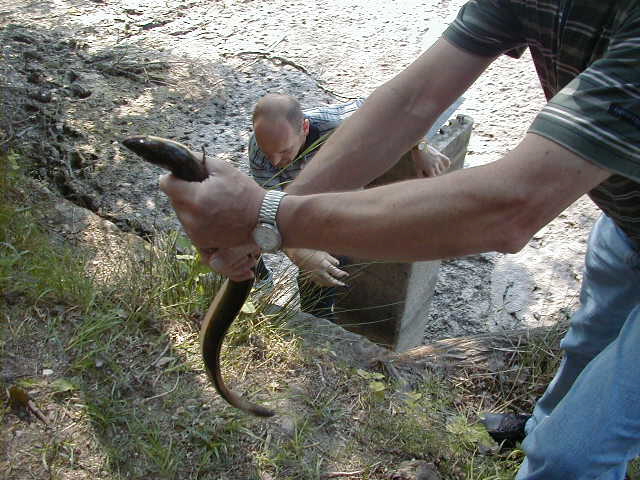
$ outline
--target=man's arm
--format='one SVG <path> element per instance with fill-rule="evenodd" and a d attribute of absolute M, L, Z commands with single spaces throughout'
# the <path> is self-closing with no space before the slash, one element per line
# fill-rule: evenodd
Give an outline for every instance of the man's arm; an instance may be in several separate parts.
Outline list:
<path fill-rule="evenodd" d="M 610 173 L 553 142 L 535 134 L 528 134 L 519 146 L 500 160 L 487 165 L 454 172 L 441 177 L 407 181 L 362 191 L 285 197 L 278 216 L 278 221 L 286 246 L 293 247 L 301 246 L 369 258 L 407 261 L 436 259 L 488 251 L 515 252 L 522 248 L 532 235 L 578 198 L 606 179 Z"/>
<path fill-rule="evenodd" d="M 277 216 L 286 247 L 302 247 L 379 259 L 414 260 L 442 258 L 492 250 L 507 252 L 517 251 L 540 228 L 575 200 L 608 177 L 610 173 L 555 143 L 530 133 L 517 148 L 500 160 L 488 165 L 455 172 L 441 177 L 408 181 L 368 190 L 341 194 L 291 195 L 284 198 Z M 289 193 L 304 194 L 335 190 L 351 190 L 367 183 L 385 170 L 417 141 L 442 110 L 459 96 L 489 64 L 491 59 L 469 54 L 441 40 L 408 68 L 372 95 L 362 108 L 342 124 L 289 189 Z M 201 250 L 252 244 L 251 233 L 264 192 L 229 165 L 208 159 L 210 177 L 202 183 L 190 184 L 165 175 L 160 186 L 169 195 L 188 234 Z"/>
<path fill-rule="evenodd" d="M 370 96 L 363 106 L 344 122 L 334 133 L 292 185 L 287 188 L 288 193 L 302 194 L 336 190 L 350 190 L 361 187 L 387 170 L 402 153 L 408 151 L 435 120 L 477 77 L 490 63 L 492 59 L 469 54 L 444 40 L 440 40 L 410 66 Z M 251 230 L 255 225 L 264 191 L 229 165 L 207 158 L 207 167 L 211 177 L 199 184 L 189 184 L 171 176 L 163 176 L 159 186 L 168 195 L 186 231 L 199 249 L 209 251 L 241 245 L 243 241 L 252 244 Z"/>
<path fill-rule="evenodd" d="M 303 247 L 376 259 L 388 259 L 409 261 L 435 259 L 487 251 L 513 252 L 519 250 L 534 233 L 582 195 L 606 179 L 610 173 L 553 142 L 535 134 L 528 134 L 518 147 L 501 159 L 488 165 L 458 171 L 435 178 L 412 180 L 354 192 L 320 194 L 305 196 L 289 195 L 283 199 L 278 215 L 278 224 L 283 234 L 285 247 Z M 160 187 L 168 194 L 187 233 L 198 248 L 209 253 L 214 269 L 219 261 L 216 250 L 239 246 L 256 247 L 250 233 L 255 224 L 264 192 L 256 183 L 225 162 L 206 159 L 210 177 L 202 183 L 181 181 L 168 174 L 161 178 Z M 252 274 L 248 265 L 244 272 L 236 272 L 234 279 L 250 278 Z"/>
<path fill-rule="evenodd" d="M 494 59 L 478 56 L 467 52 L 442 39 L 437 42 L 406 69 L 374 92 L 360 109 L 342 123 L 294 182 L 286 188 L 288 193 L 301 194 L 350 190 L 361 187 L 388 170 L 400 156 L 418 142 L 440 114 L 466 90 Z"/>

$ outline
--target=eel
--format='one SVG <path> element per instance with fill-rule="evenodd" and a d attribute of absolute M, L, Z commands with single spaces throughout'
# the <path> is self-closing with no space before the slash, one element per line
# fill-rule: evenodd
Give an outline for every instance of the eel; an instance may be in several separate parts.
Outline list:
<path fill-rule="evenodd" d="M 212 301 L 201 326 L 200 343 L 202 358 L 208 376 L 223 399 L 231 405 L 245 412 L 262 417 L 274 416 L 274 411 L 250 402 L 226 387 L 221 374 L 221 350 L 226 333 L 233 322 L 237 317 L 251 290 L 253 283 L 253 279 L 237 282 L 227 279 Z M 145 160 L 170 171 L 174 175 L 182 180 L 200 182 L 205 180 L 208 176 L 203 156 L 201 160 L 183 144 L 165 138 L 150 136 L 136 136 L 123 139 L 122 144 Z"/>

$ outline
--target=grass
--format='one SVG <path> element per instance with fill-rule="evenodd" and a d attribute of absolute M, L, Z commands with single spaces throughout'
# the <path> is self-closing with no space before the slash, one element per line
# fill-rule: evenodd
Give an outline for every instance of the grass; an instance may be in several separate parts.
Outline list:
<path fill-rule="evenodd" d="M 500 452 L 476 423 L 477 412 L 487 408 L 527 409 L 551 376 L 557 360 L 558 332 L 512 352 L 500 375 L 480 368 L 428 373 L 408 390 L 376 370 L 359 370 L 341 361 L 328 334 L 325 341 L 307 342 L 300 331 L 286 324 L 296 307 L 292 294 L 277 313 L 266 307 L 272 300 L 267 292 L 256 292 L 228 335 L 223 354 L 225 379 L 232 388 L 276 409 L 279 415 L 266 421 L 245 415 L 223 403 L 208 382 L 199 357 L 198 322 L 222 280 L 202 268 L 190 247 L 176 234 L 158 235 L 154 243 L 135 250 L 123 245 L 120 259 L 102 273 L 91 267 L 101 255 L 98 246 L 70 242 L 51 229 L 43 213 L 52 210 L 49 202 L 33 194 L 33 184 L 19 173 L 19 159 L 9 155 L 0 160 L 0 287 L 0 350 L 2 391 L 14 386 L 24 390 L 48 421 L 48 427 L 25 409 L 11 407 L 8 401 L 0 402 L 0 479 L 38 479 L 323 479 L 340 472 L 353 474 L 345 478 L 387 479 L 402 462 L 414 459 L 434 462 L 445 479 L 512 479 L 522 456 L 521 451 Z"/>

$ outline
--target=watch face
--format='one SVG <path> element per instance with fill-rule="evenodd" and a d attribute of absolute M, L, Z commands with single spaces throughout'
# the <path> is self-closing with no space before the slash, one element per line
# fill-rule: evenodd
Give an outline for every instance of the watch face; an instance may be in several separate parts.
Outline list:
<path fill-rule="evenodd" d="M 255 241 L 262 250 L 266 252 L 274 252 L 279 250 L 281 246 L 281 238 L 280 234 L 276 228 L 270 224 L 260 223 L 254 228 L 253 235 Z"/>

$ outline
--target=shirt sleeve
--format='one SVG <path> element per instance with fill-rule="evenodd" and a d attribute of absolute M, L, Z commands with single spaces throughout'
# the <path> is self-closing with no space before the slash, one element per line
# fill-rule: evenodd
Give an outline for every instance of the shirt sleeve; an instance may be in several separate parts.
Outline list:
<path fill-rule="evenodd" d="M 529 130 L 556 142 L 593 163 L 636 181 L 640 181 L 640 68 L 638 68 L 640 55 L 640 12 L 628 19 L 612 33 L 608 48 L 604 55 L 576 77 L 554 96 L 538 115 Z"/>
<path fill-rule="evenodd" d="M 509 2 L 505 0 L 471 0 L 462 7 L 453 23 L 443 33 L 444 38 L 458 47 L 471 53 L 485 57 L 495 57 L 504 53 L 515 58 L 520 58 L 527 46 L 526 39 L 521 36 L 523 29 Z"/>

